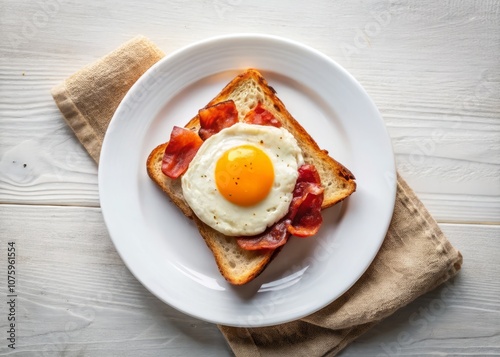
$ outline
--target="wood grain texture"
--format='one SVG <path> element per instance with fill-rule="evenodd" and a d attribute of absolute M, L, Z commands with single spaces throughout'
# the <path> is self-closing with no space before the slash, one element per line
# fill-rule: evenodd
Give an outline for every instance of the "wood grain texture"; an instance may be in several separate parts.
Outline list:
<path fill-rule="evenodd" d="M 148 292 L 131 274 L 118 255 L 107 233 L 100 210 L 96 208 L 0 205 L 0 234 L 2 238 L 1 255 L 6 256 L 6 241 L 16 241 L 17 253 L 17 292 L 18 296 L 17 313 L 18 331 L 16 355 L 22 356 L 35 355 L 35 350 L 44 356 L 156 356 L 160 355 L 183 356 L 187 350 L 194 355 L 218 356 L 229 355 L 224 339 L 215 326 L 187 316 L 166 305 Z M 0 346 L 0 356 L 8 353 L 3 342 Z M 1 316 L 6 316 L 6 304 L 2 304 L 0 311 Z M 6 264 L 1 264 L 0 273 L 6 275 Z M 0 325 L 4 331 L 7 320 L 2 318 Z M 1 289 L 4 296 L 5 283 Z"/>
<path fill-rule="evenodd" d="M 99 208 L 97 168 L 63 120 L 48 91 L 83 66 L 106 54 L 139 33 L 148 37 L 167 53 L 207 37 L 239 32 L 257 32 L 287 37 L 318 49 L 347 69 L 365 88 L 381 112 L 393 144 L 398 170 L 440 223 L 450 240 L 464 255 L 463 270 L 451 285 L 427 294 L 378 325 L 343 352 L 342 356 L 500 355 L 500 292 L 498 262 L 500 255 L 500 58 L 500 3 L 496 0 L 435 2 L 430 0 L 322 1 L 304 3 L 300 1 L 184 0 L 117 1 L 22 0 L 0 2 L 0 213 L 0 255 L 5 254 L 5 241 L 14 239 L 19 244 L 20 332 L 17 351 L 9 351 L 0 343 L 0 355 L 29 356 L 139 356 L 232 355 L 216 327 L 184 315 L 163 304 L 145 290 L 125 268 L 108 237 Z M 0 329 L 4 329 L 7 320 L 0 316 Z M 0 315 L 5 316 L 5 304 L 0 304 Z M 6 265 L 0 262 L 0 273 L 5 273 Z"/>
<path fill-rule="evenodd" d="M 433 93 L 434 98 L 422 97 L 426 91 L 425 87 L 436 88 L 437 84 L 428 78 L 424 86 L 413 84 L 423 82 L 423 78 L 400 81 L 402 70 L 385 71 L 385 78 L 379 71 L 375 70 L 358 76 L 373 97 L 385 119 L 393 144 L 399 171 L 410 183 L 436 218 L 441 221 L 500 222 L 500 161 L 500 126 L 499 122 L 500 88 L 492 72 L 486 72 L 481 82 L 481 74 L 477 72 L 476 85 L 471 77 L 467 83 L 471 92 L 479 85 L 484 100 L 469 102 L 463 91 L 464 82 L 453 82 L 453 77 L 442 92 L 447 94 Z M 2 84 L 3 95 L 0 104 L 1 119 L 0 124 L 0 203 L 55 204 L 98 206 L 97 168 L 66 126 L 49 93 L 50 88 L 71 73 L 73 68 L 65 64 L 67 59 L 47 59 L 40 63 L 31 58 L 18 60 L 15 65 L 4 60 L 0 67 L 0 74 L 5 80 Z M 464 114 L 464 103 L 475 103 L 475 113 Z M 52 79 L 46 79 L 51 68 L 55 68 Z M 388 87 L 383 81 L 392 81 L 393 85 Z M 458 98 L 450 103 L 450 95 Z"/>
<path fill-rule="evenodd" d="M 117 254 L 104 226 L 100 208 L 0 205 L 0 235 L 3 239 L 0 254 L 5 255 L 6 240 L 14 240 L 18 249 L 18 269 L 19 320 L 20 328 L 18 355 L 31 356 L 30 350 L 50 353 L 62 351 L 64 356 L 122 356 L 187 355 L 222 356 L 231 354 L 216 326 L 182 314 L 152 296 L 130 273 Z M 500 226 L 491 226 L 442 224 L 442 228 L 454 246 L 462 252 L 464 259 L 463 269 L 453 281 L 425 295 L 382 322 L 344 351 L 341 356 L 376 356 L 380 355 L 427 356 L 446 353 L 481 356 L 500 353 L 500 287 L 496 278 L 500 273 L 498 265 Z M 5 346 L 0 345 L 0 355 L 6 355 Z M 2 303 L 0 313 L 4 316 L 6 308 Z M 6 267 L 1 264 L 0 273 L 5 274 Z M 5 327 L 6 321 L 1 321 L 0 326 Z"/>

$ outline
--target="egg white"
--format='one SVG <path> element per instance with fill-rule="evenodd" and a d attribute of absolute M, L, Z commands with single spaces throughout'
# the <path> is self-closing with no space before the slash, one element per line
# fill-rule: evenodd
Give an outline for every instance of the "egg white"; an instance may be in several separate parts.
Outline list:
<path fill-rule="evenodd" d="M 293 191 L 298 175 L 298 169 L 303 163 L 302 153 L 295 138 L 286 129 L 245 123 L 238 123 L 222 130 L 205 141 L 200 148 L 181 179 L 184 198 L 199 219 L 214 229 L 228 236 L 250 236 L 260 234 L 268 227 L 286 215 L 293 196 Z M 248 144 L 253 145 L 264 151 L 269 157 L 273 164 L 275 177 L 273 186 L 265 199 L 253 206 L 245 207 L 234 204 L 225 199 L 218 191 L 215 179 L 215 166 L 220 157 L 231 148 Z"/>

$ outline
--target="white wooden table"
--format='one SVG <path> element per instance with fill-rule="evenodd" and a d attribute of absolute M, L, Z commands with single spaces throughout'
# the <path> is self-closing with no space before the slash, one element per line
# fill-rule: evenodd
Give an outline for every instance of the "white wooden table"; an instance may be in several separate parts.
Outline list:
<path fill-rule="evenodd" d="M 223 356 L 232 354 L 216 326 L 188 317 L 157 300 L 130 274 L 117 254 L 105 228 L 99 204 L 97 168 L 63 120 L 48 90 L 84 65 L 104 55 L 137 34 L 146 35 L 168 53 L 194 41 L 217 35 L 238 32 L 259 32 L 287 37 L 317 48 L 341 64 L 360 81 L 380 109 L 393 142 L 398 168 L 431 212 L 453 244 L 464 254 L 463 269 L 451 284 L 453 293 L 444 300 L 441 288 L 427 294 L 381 323 L 342 352 L 342 356 L 500 355 L 500 2 L 495 0 L 438 2 L 397 0 L 341 2 L 323 1 L 176 0 L 124 1 L 111 0 L 79 2 L 75 0 L 0 1 L 0 265 L 0 356 Z M 16 350 L 9 349 L 7 254 L 8 242 L 16 242 Z"/>

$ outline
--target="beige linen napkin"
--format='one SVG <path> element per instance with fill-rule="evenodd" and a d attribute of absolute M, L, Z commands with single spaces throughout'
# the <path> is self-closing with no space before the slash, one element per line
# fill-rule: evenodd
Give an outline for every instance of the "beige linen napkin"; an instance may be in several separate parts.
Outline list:
<path fill-rule="evenodd" d="M 276 326 L 261 328 L 238 328 L 219 326 L 236 356 L 311 356 L 334 355 L 380 320 L 456 275 L 462 264 L 462 256 L 448 241 L 428 212 L 402 178 L 398 175 L 397 195 L 393 217 L 385 240 L 373 263 L 358 282 L 344 295 L 322 310 L 299 320 Z M 77 72 L 52 90 L 52 94 L 66 121 L 93 158 L 97 163 L 105 131 L 116 108 L 132 84 L 152 65 L 164 56 L 162 51 L 144 37 L 138 36 L 103 58 Z"/>
<path fill-rule="evenodd" d="M 164 56 L 163 52 L 142 36 L 138 36 L 96 62 L 83 68 L 60 84 L 52 89 L 52 94 L 59 108 L 68 124 L 94 160 L 98 163 L 102 144 L 107 127 L 117 107 L 129 89 L 145 71 Z"/>

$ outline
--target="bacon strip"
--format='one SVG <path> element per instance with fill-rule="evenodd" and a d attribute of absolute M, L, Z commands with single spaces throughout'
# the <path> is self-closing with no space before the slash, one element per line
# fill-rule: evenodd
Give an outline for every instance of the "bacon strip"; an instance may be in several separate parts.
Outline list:
<path fill-rule="evenodd" d="M 240 237 L 236 238 L 239 246 L 244 249 L 247 250 L 275 249 L 285 244 L 288 240 L 291 234 L 287 229 L 291 222 L 290 220 L 283 218 L 265 231 L 262 234 L 250 237 Z"/>
<path fill-rule="evenodd" d="M 295 203 L 292 199 L 292 206 L 290 209 L 291 212 L 295 211 L 294 218 L 292 224 L 288 226 L 288 232 L 298 237 L 308 237 L 316 234 L 320 227 L 322 222 L 321 207 L 323 200 L 323 188 L 315 183 L 307 182 L 303 182 L 298 185 L 302 186 L 302 195 L 297 198 Z"/>
<path fill-rule="evenodd" d="M 324 196 L 319 174 L 313 165 L 304 165 L 299 168 L 299 173 L 290 210 L 293 211 L 295 210 L 293 224 L 287 228 L 292 235 L 299 237 L 307 237 L 316 234 L 319 229 L 322 222 L 321 207 Z"/>
<path fill-rule="evenodd" d="M 186 171 L 190 163 L 196 154 L 203 142 L 197 133 L 185 128 L 174 126 L 162 160 L 162 172 L 167 176 L 173 179 L 176 179 Z"/>
<path fill-rule="evenodd" d="M 293 194 L 293 198 L 287 215 L 260 235 L 249 237 L 238 237 L 237 242 L 240 247 L 247 250 L 275 249 L 283 245 L 287 242 L 290 235 L 294 235 L 298 237 L 308 237 L 316 234 L 322 224 L 321 207 L 323 200 L 323 190 L 318 172 L 314 166 L 306 164 L 299 167 L 299 176 Z"/>
<path fill-rule="evenodd" d="M 243 121 L 250 124 L 263 125 L 268 125 L 278 127 L 282 126 L 280 122 L 275 118 L 273 114 L 263 107 L 260 101 L 254 109 L 247 113 Z"/>
<path fill-rule="evenodd" d="M 204 108 L 199 111 L 200 129 L 198 133 L 202 140 L 206 140 L 211 136 L 217 133 L 223 129 L 229 127 L 238 122 L 238 112 L 235 104 L 233 100 L 229 100 L 227 101 L 221 102 L 209 107 Z"/>

